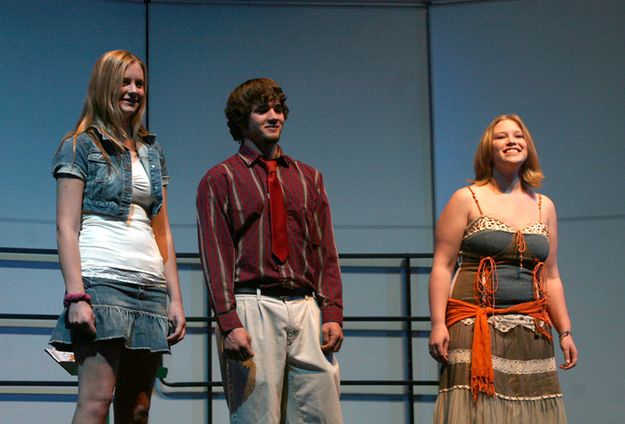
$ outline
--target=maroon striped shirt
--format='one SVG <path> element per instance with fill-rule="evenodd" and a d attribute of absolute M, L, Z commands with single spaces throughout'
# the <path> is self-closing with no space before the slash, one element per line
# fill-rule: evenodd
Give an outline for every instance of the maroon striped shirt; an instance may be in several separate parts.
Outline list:
<path fill-rule="evenodd" d="M 238 153 L 209 170 L 198 184 L 197 200 L 198 239 L 202 266 L 210 294 L 211 303 L 221 330 L 225 331 L 242 326 L 235 308 L 234 285 L 269 287 L 312 288 L 320 301 L 323 322 L 336 322 L 343 324 L 342 285 L 328 202 L 321 175 L 318 170 L 282 154 L 277 160 L 278 165 L 277 174 L 284 192 L 288 234 L 288 256 L 284 265 L 277 262 L 271 254 L 271 233 L 269 207 L 267 192 L 267 172 L 261 163 L 259 153 L 242 144 Z"/>

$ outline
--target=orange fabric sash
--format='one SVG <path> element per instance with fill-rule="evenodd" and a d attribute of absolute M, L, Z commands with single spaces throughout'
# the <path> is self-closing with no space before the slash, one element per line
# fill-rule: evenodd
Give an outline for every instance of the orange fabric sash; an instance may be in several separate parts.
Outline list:
<path fill-rule="evenodd" d="M 539 326 L 537 321 L 541 321 L 551 327 L 551 323 L 546 310 L 547 299 L 545 298 L 519 304 L 506 308 L 483 307 L 449 297 L 446 314 L 446 324 L 448 328 L 460 321 L 467 318 L 475 318 L 471 358 L 471 385 L 474 401 L 477 401 L 479 391 L 488 395 L 494 395 L 494 371 L 492 363 L 490 329 L 487 320 L 489 315 L 518 314 L 529 315 L 535 319 L 537 331 L 551 340 L 551 333 Z"/>

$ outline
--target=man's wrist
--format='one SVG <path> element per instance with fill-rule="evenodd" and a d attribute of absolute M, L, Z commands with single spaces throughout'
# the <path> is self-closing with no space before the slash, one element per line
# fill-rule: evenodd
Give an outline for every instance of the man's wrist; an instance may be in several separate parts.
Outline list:
<path fill-rule="evenodd" d="M 234 328 L 243 327 L 243 325 L 238 316 L 235 309 L 229 311 L 222 314 L 215 315 L 215 318 L 222 334 L 224 334 L 234 329 Z"/>
<path fill-rule="evenodd" d="M 343 311 L 341 307 L 329 305 L 321 308 L 322 318 L 322 323 L 330 322 L 334 322 L 338 323 L 342 328 L 343 324 Z"/>
<path fill-rule="evenodd" d="M 225 337 L 226 337 L 233 331 L 239 328 L 245 328 L 241 326 L 239 327 L 237 327 L 231 328 L 227 330 L 221 330 L 222 335 Z"/>

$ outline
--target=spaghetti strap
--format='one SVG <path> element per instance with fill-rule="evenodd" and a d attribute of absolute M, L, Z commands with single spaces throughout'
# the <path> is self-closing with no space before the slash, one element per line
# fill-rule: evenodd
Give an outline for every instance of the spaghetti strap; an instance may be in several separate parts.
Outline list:
<path fill-rule="evenodd" d="M 539 222 L 542 223 L 542 195 L 540 194 L 538 194 L 538 204 L 539 218 Z"/>
<path fill-rule="evenodd" d="M 468 190 L 470 191 L 473 198 L 475 202 L 477 207 L 480 214 L 481 215 L 483 215 L 483 213 L 478 200 L 474 192 L 469 185 L 468 187 L 467 185 Z"/>

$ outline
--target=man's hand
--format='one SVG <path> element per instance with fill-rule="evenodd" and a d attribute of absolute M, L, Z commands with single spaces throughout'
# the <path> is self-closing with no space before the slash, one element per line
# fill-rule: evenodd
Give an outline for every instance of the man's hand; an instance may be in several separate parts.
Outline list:
<path fill-rule="evenodd" d="M 225 335 L 224 346 L 224 352 L 230 358 L 242 361 L 246 361 L 255 355 L 251 346 L 252 344 L 251 337 L 247 331 L 242 327 L 233 329 Z"/>
<path fill-rule="evenodd" d="M 340 325 L 336 322 L 327 322 L 322 325 L 322 330 L 323 344 L 321 345 L 321 349 L 324 353 L 335 352 L 339 351 L 344 338 L 342 329 Z"/>

